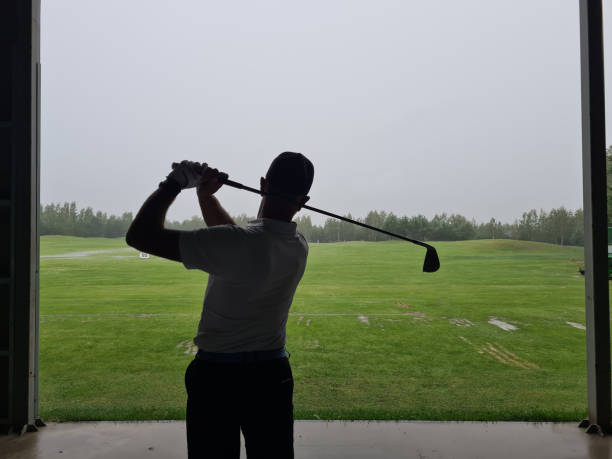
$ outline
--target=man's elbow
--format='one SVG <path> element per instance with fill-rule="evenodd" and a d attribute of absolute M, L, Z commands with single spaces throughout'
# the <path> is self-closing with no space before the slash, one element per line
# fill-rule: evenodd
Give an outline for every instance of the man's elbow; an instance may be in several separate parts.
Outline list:
<path fill-rule="evenodd" d="M 127 245 L 134 248 L 137 248 L 136 245 L 137 244 L 136 239 L 132 231 L 130 230 L 129 229 L 125 236 L 125 240 Z"/>
<path fill-rule="evenodd" d="M 161 232 L 153 231 L 147 228 L 140 228 L 131 226 L 127 231 L 125 239 L 127 244 L 137 250 L 148 253 L 154 254 L 161 238 Z"/>
<path fill-rule="evenodd" d="M 128 246 L 133 247 L 134 247 L 134 244 L 133 237 L 128 231 L 125 236 L 125 241 Z"/>
<path fill-rule="evenodd" d="M 125 240 L 128 245 L 138 250 L 143 250 L 143 243 L 144 241 L 142 235 L 136 230 L 135 230 L 133 224 L 128 230 L 125 237 Z"/>

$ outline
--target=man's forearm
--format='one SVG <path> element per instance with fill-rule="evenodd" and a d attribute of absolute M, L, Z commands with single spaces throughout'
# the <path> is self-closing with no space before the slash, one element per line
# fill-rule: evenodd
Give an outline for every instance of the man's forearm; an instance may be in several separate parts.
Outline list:
<path fill-rule="evenodd" d="M 155 238 L 164 228 L 164 223 L 167 211 L 170 206 L 176 197 L 180 192 L 180 187 L 171 185 L 169 186 L 162 186 L 152 193 L 142 206 L 133 221 L 126 235 L 126 242 L 130 245 L 138 248 L 144 242 Z"/>
<path fill-rule="evenodd" d="M 226 224 L 231 224 L 236 225 L 233 219 L 221 205 L 220 203 L 214 195 L 209 196 L 198 197 L 203 217 L 208 227 L 216 226 Z"/>

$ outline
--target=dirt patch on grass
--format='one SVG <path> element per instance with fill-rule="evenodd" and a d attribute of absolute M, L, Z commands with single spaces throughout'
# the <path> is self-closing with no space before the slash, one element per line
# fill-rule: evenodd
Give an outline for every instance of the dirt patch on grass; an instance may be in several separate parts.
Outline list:
<path fill-rule="evenodd" d="M 489 324 L 496 326 L 506 331 L 511 331 L 518 330 L 518 327 L 515 326 L 506 322 L 500 320 L 494 317 L 490 317 L 488 321 Z"/>
<path fill-rule="evenodd" d="M 182 353 L 186 354 L 190 354 L 193 355 L 197 354 L 198 349 L 191 339 L 187 340 L 185 340 L 178 343 L 176 347 L 177 348 L 182 349 L 180 348 L 185 348 L 184 352 Z"/>
<path fill-rule="evenodd" d="M 421 312 L 413 311 L 408 312 L 404 313 L 404 315 L 413 317 L 415 320 L 419 320 L 426 319 L 428 318 L 426 314 Z"/>
<path fill-rule="evenodd" d="M 384 331 L 385 329 L 384 322 L 399 322 L 402 320 L 401 319 L 381 318 L 375 318 L 373 319 L 375 323 L 380 329 Z"/>
<path fill-rule="evenodd" d="M 318 340 L 316 339 L 311 340 L 307 339 L 303 339 L 303 337 L 299 337 L 297 343 L 298 346 L 306 350 L 311 350 L 316 349 L 322 347 L 322 346 Z"/>
<path fill-rule="evenodd" d="M 304 316 L 299 316 L 297 321 L 297 325 L 301 325 L 302 321 L 304 320 Z M 312 319 L 310 319 L 310 318 L 306 320 L 305 325 L 306 326 L 310 326 Z"/>
<path fill-rule="evenodd" d="M 462 327 L 470 327 L 476 325 L 468 319 L 464 318 L 451 318 L 449 319 L 448 319 L 451 324 L 456 325 Z"/>
<path fill-rule="evenodd" d="M 503 364 L 530 370 L 539 369 L 539 366 L 522 358 L 516 354 L 510 351 L 498 343 L 490 343 L 488 342 L 483 345 L 478 345 L 473 343 L 465 337 L 459 336 L 460 339 L 475 349 L 477 353 L 494 359 Z"/>
<path fill-rule="evenodd" d="M 314 339 L 316 340 L 308 341 L 304 342 L 303 346 L 305 350 L 306 349 L 315 349 L 321 347 L 321 346 L 318 340 Z"/>
<path fill-rule="evenodd" d="M 366 324 L 369 328 L 370 324 L 368 317 L 364 315 L 360 314 L 358 317 L 359 321 L 365 324 Z"/>

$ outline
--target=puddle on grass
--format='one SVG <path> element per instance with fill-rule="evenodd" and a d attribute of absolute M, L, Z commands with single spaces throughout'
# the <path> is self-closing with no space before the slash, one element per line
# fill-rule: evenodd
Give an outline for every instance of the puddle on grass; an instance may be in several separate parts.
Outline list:
<path fill-rule="evenodd" d="M 190 339 L 179 342 L 176 347 L 177 348 L 185 348 L 184 354 L 188 354 L 195 355 L 197 354 L 198 348 L 193 342 L 191 339 Z"/>
<path fill-rule="evenodd" d="M 567 321 L 566 323 L 571 326 L 578 329 L 585 330 L 586 330 L 586 327 L 583 325 L 579 323 L 578 323 Z"/>
<path fill-rule="evenodd" d="M 456 325 L 462 327 L 470 327 L 476 325 L 468 319 L 464 318 L 450 318 L 452 319 L 448 319 L 451 324 Z"/>
<path fill-rule="evenodd" d="M 106 253 L 121 252 L 123 251 L 134 250 L 130 248 L 121 248 L 119 249 L 93 250 L 89 251 L 78 251 L 61 254 L 47 255 L 41 255 L 40 258 L 72 258 L 87 257 L 91 255 L 94 255 Z"/>
<path fill-rule="evenodd" d="M 358 318 L 361 322 L 365 324 L 366 324 L 369 328 L 370 324 L 369 320 L 367 316 L 359 314 Z"/>
<path fill-rule="evenodd" d="M 488 322 L 490 324 L 498 327 L 504 330 L 509 331 L 518 330 L 518 327 L 515 326 L 497 319 L 495 317 L 491 317 Z"/>
<path fill-rule="evenodd" d="M 483 345 L 476 345 L 466 338 L 462 336 L 459 336 L 460 339 L 471 346 L 480 354 L 494 359 L 503 364 L 531 370 L 535 369 L 539 369 L 539 366 L 522 358 L 516 354 L 510 351 L 498 343 L 490 343 L 488 342 Z"/>

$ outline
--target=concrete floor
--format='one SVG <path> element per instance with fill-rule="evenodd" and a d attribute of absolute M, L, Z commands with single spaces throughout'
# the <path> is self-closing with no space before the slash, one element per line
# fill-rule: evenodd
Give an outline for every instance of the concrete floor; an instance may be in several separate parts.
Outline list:
<path fill-rule="evenodd" d="M 588 435 L 574 424 L 528 423 L 414 422 L 390 422 L 296 421 L 295 426 L 295 447 L 296 459 L 372 459 L 380 458 L 457 459 L 521 458 L 556 459 L 612 459 L 612 437 L 603 438 L 596 435 Z M 100 459 L 104 458 L 123 459 L 157 458 L 172 459 L 186 457 L 185 424 L 179 421 L 161 422 L 121 422 L 51 423 L 36 433 L 27 433 L 22 436 L 0 436 L 0 459 Z"/>

